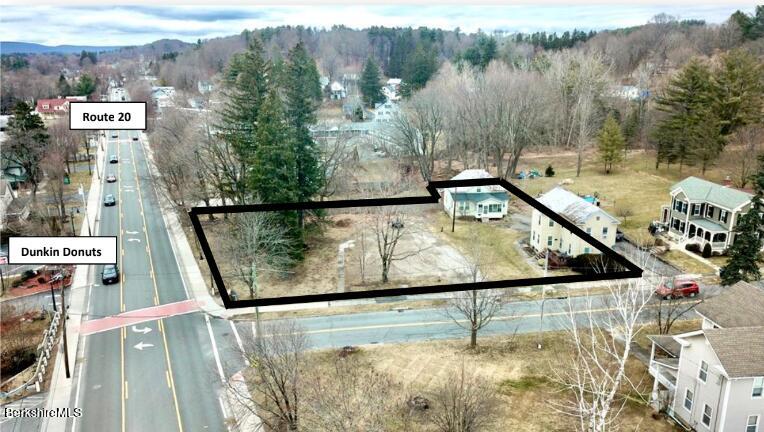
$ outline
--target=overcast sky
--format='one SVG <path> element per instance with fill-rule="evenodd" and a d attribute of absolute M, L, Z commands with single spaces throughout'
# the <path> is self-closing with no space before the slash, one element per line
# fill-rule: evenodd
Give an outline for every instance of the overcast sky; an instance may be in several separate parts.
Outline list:
<path fill-rule="evenodd" d="M 683 5 L 671 6 L 653 5 L 533 6 L 411 6 L 403 5 L 381 6 L 243 6 L 221 7 L 193 6 L 110 6 L 42 7 L 3 6 L 0 18 L 0 40 L 30 42 L 52 45 L 68 44 L 83 45 L 138 45 L 164 38 L 177 39 L 192 42 L 201 39 L 237 34 L 246 29 L 283 25 L 300 25 L 327 28 L 339 23 L 354 28 L 364 28 L 374 25 L 411 27 L 426 26 L 452 30 L 457 27 L 469 33 L 480 29 L 487 31 L 498 29 L 525 32 L 542 31 L 563 31 L 575 28 L 587 30 L 609 29 L 643 24 L 656 14 L 663 12 L 684 19 L 701 19 L 711 23 L 723 23 L 737 8 L 752 14 L 755 3 L 730 3 L 725 5 Z"/>

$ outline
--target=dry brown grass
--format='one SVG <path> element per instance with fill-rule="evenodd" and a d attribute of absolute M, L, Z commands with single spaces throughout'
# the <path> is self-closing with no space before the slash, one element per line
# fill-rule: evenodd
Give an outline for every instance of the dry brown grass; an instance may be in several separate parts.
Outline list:
<path fill-rule="evenodd" d="M 686 273 L 708 275 L 715 274 L 715 269 L 696 259 L 688 255 L 681 251 L 671 250 L 660 256 L 662 258 L 683 270 Z"/>
<path fill-rule="evenodd" d="M 635 341 L 639 346 L 650 351 L 652 343 L 647 336 L 658 334 L 658 325 L 650 323 L 642 326 L 638 335 Z M 670 334 L 674 335 L 696 330 L 701 329 L 702 320 L 696 319 L 689 320 L 679 320 L 674 323 L 671 328 Z"/>
<path fill-rule="evenodd" d="M 477 353 L 466 350 L 467 340 L 434 341 L 403 344 L 365 346 L 357 355 L 380 370 L 389 374 L 398 382 L 399 388 L 397 392 L 403 400 L 410 395 L 425 394 L 443 381 L 452 378 L 463 364 L 467 370 L 484 379 L 494 386 L 500 403 L 496 424 L 489 431 L 568 431 L 574 429 L 570 419 L 552 410 L 547 402 L 566 397 L 550 379 L 554 362 L 564 355 L 566 344 L 563 333 L 548 333 L 545 338 L 548 349 L 536 350 L 534 335 L 519 335 L 513 339 L 506 337 L 480 338 L 480 348 Z M 651 419 L 651 409 L 644 405 L 631 402 L 626 405 L 621 418 L 623 430 L 636 431 L 674 431 L 668 422 Z M 630 378 L 636 382 L 641 382 L 640 393 L 648 391 L 651 384 L 645 367 L 636 359 L 628 364 Z M 393 427 L 392 431 L 433 431 L 425 418 L 419 418 L 407 429 Z M 327 361 L 333 355 L 323 351 L 311 354 L 311 359 L 319 363 Z"/>

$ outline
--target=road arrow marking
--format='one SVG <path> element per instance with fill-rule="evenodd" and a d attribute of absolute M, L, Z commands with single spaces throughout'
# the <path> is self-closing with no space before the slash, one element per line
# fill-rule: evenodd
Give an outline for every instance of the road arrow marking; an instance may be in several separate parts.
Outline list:
<path fill-rule="evenodd" d="M 145 348 L 153 347 L 154 346 L 153 344 L 145 343 L 141 341 L 133 347 L 141 351 Z"/>
<path fill-rule="evenodd" d="M 127 234 L 137 234 L 140 232 L 138 231 L 126 231 Z"/>
<path fill-rule="evenodd" d="M 136 333 L 141 333 L 146 334 L 152 331 L 152 329 L 148 327 L 138 328 L 136 326 L 132 326 L 132 331 Z"/>
<path fill-rule="evenodd" d="M 135 238 L 130 238 L 126 240 L 129 242 L 134 241 L 140 242 L 142 240 Z"/>

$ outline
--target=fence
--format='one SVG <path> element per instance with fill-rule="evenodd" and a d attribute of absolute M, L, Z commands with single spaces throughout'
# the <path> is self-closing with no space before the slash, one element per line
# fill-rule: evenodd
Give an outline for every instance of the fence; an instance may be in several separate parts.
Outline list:
<path fill-rule="evenodd" d="M 49 327 L 43 334 L 43 340 L 37 348 L 38 357 L 36 363 L 34 375 L 27 381 L 21 385 L 7 392 L 0 392 L 0 399 L 5 399 L 23 392 L 32 386 L 37 393 L 41 391 L 46 371 L 48 367 L 52 351 L 56 343 L 59 325 L 66 325 L 60 323 L 61 317 L 61 311 L 56 311 Z M 6 381 L 6 383 L 16 378 L 19 374 L 17 375 Z M 20 374 L 24 374 L 24 370 Z"/>

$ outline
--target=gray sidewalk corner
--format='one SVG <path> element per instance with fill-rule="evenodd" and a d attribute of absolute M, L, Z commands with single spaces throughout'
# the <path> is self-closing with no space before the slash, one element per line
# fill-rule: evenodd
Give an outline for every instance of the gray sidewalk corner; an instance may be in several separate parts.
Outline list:
<path fill-rule="evenodd" d="M 77 366 L 78 353 L 82 346 L 82 339 L 79 330 L 83 316 L 89 312 L 84 309 L 86 304 L 85 299 L 87 290 L 90 285 L 88 281 L 91 269 L 90 265 L 76 265 L 70 294 L 67 327 L 69 365 L 71 378 L 66 379 L 63 351 L 63 344 L 59 343 L 58 353 L 49 387 L 46 408 L 50 409 L 68 407 L 72 406 L 72 392 L 74 388 L 75 371 L 80 370 Z M 100 200 L 102 181 L 94 170 L 91 180 L 91 184 L 87 201 L 87 218 L 93 230 L 97 232 L 100 210 Z M 70 418 L 47 417 L 41 422 L 40 431 L 65 432 Z M 97 146 L 96 156 L 102 168 L 105 160 L 105 152 L 101 150 L 101 146 Z M 87 236 L 88 232 L 87 224 L 83 224 L 79 236 Z"/>

